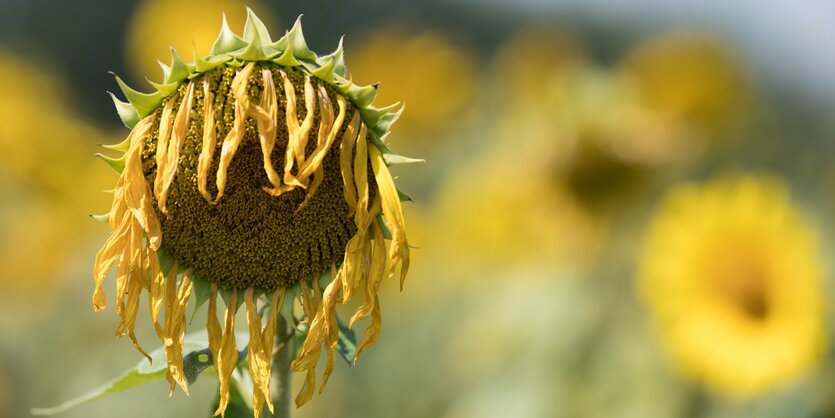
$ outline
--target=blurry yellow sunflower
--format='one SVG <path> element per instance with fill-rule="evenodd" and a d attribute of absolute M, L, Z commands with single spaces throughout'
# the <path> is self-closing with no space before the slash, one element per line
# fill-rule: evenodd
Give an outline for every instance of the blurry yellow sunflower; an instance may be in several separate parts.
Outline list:
<path fill-rule="evenodd" d="M 350 66 L 353 79 L 362 82 L 381 82 L 380 98 L 384 101 L 402 100 L 409 106 L 409 112 L 398 122 L 398 129 L 405 133 L 413 132 L 442 131 L 454 125 L 465 114 L 474 96 L 476 86 L 474 58 L 463 48 L 456 45 L 440 32 L 432 30 L 411 31 L 399 26 L 387 26 L 374 31 L 351 48 Z M 378 51 L 388 51 L 384 55 Z"/>
<path fill-rule="evenodd" d="M 533 149 L 550 161 L 554 180 L 590 209 L 604 212 L 635 193 L 657 171 L 691 163 L 701 156 L 711 143 L 734 134 L 747 109 L 747 82 L 732 54 L 720 42 L 701 35 L 660 35 L 629 51 L 621 63 L 612 68 L 601 67 L 589 60 L 579 43 L 555 27 L 526 27 L 508 40 L 496 54 L 491 88 L 498 104 L 496 124 L 492 134 L 495 141 Z"/>
<path fill-rule="evenodd" d="M 547 95 L 566 87 L 589 65 L 584 48 L 576 38 L 557 27 L 548 25 L 530 25 L 520 29 L 503 43 L 493 58 L 494 79 L 502 81 L 495 84 L 501 95 L 513 101 L 525 102 L 545 100 Z"/>
<path fill-rule="evenodd" d="M 61 267 L 71 260 L 83 239 L 91 233 L 84 220 L 93 204 L 103 204 L 108 200 L 98 191 L 105 186 L 98 180 L 109 170 L 102 165 L 90 166 L 88 162 L 94 143 L 104 141 L 108 136 L 77 117 L 65 96 L 62 84 L 51 74 L 38 70 L 39 66 L 6 52 L 0 51 L 0 90 L 5 98 L 0 102 L 0 111 L 16 122 L 0 124 L 0 190 L 4 197 L 0 202 L 0 283 L 16 287 L 41 286 L 51 283 L 59 274 Z M 66 188 L 67 178 L 72 178 L 79 190 Z"/>
<path fill-rule="evenodd" d="M 277 319 L 287 288 L 300 287 L 303 310 L 308 322 L 306 338 L 291 369 L 307 373 L 305 382 L 295 402 L 300 406 L 312 397 L 315 385 L 315 369 L 324 348 L 327 360 L 322 389 L 333 369 L 338 340 L 337 305 L 351 303 L 358 286 L 366 299 L 350 319 L 349 327 L 357 321 L 372 318 L 355 356 L 378 340 L 382 316 L 377 294 L 382 278 L 394 276 L 399 265 L 401 287 L 410 262 L 400 195 L 387 166 L 409 160 L 392 152 L 384 143 L 390 127 L 400 115 L 397 104 L 384 108 L 372 107 L 376 86 L 359 86 L 346 79 L 341 45 L 333 54 L 319 57 L 307 48 L 299 21 L 279 41 L 272 41 L 265 25 L 249 10 L 242 38 L 232 32 L 225 22 L 208 55 L 187 64 L 173 51 L 171 66 L 164 66 L 165 78 L 151 94 L 139 93 L 116 79 L 129 102 L 114 101 L 122 120 L 132 129 L 126 141 L 111 148 L 125 153 L 111 162 L 121 171 L 107 219 L 113 231 L 95 259 L 93 305 L 98 312 L 106 306 L 102 283 L 111 267 L 116 265 L 118 334 L 128 336 L 142 354 L 134 330 L 141 291 L 147 292 L 152 322 L 165 347 L 171 391 L 178 385 L 189 393 L 183 362 L 183 344 L 186 327 L 185 308 L 194 290 L 197 305 L 208 302 L 208 343 L 220 382 L 220 401 L 216 414 L 224 413 L 230 398 L 230 380 L 239 360 L 235 336 L 235 313 L 243 302 L 249 330 L 248 369 L 253 381 L 253 405 L 256 418 L 265 404 L 273 410 L 270 391 L 271 361 Z M 223 327 L 217 317 L 219 293 L 226 302 Z M 323 290 L 318 285 L 322 275 L 330 280 Z"/>
<path fill-rule="evenodd" d="M 272 11 L 261 0 L 204 0 L 199 2 L 199 7 L 195 7 L 195 2 L 191 0 L 143 0 L 135 7 L 127 26 L 125 57 L 126 63 L 131 72 L 130 76 L 138 80 L 143 80 L 150 75 L 158 73 L 159 69 L 156 62 L 168 60 L 171 48 L 184 52 L 190 57 L 193 49 L 197 51 L 208 51 L 217 35 L 216 20 L 223 12 L 232 27 L 241 27 L 246 19 L 245 5 L 254 10 L 269 27 L 274 27 L 277 20 Z"/>
<path fill-rule="evenodd" d="M 817 236 L 811 226 L 792 205 L 785 187 L 779 182 L 770 178 L 744 177 L 716 180 L 704 186 L 681 186 L 668 193 L 649 227 L 640 270 L 640 290 L 671 355 L 686 374 L 731 397 L 745 397 L 757 394 L 797 376 L 808 369 L 818 359 L 824 345 L 823 302 L 821 283 L 822 268 L 818 250 Z"/>
<path fill-rule="evenodd" d="M 453 172 L 440 190 L 434 218 L 436 229 L 445 231 L 443 235 L 433 238 L 433 247 L 452 258 L 447 263 L 450 267 L 461 266 L 465 273 L 472 273 L 474 264 L 490 268 L 553 263 L 578 267 L 583 266 L 594 260 L 605 237 L 605 225 L 595 219 L 569 192 L 552 181 L 547 161 L 523 148 L 498 147 Z M 460 260 L 469 260 L 468 265 L 461 265 Z M 517 161 L 527 161 L 521 167 Z"/>
<path fill-rule="evenodd" d="M 689 129 L 695 140 L 712 141 L 726 138 L 742 125 L 751 109 L 752 92 L 746 75 L 733 51 L 728 45 L 706 33 L 676 31 L 651 37 L 633 48 L 617 67 L 617 74 L 637 89 L 637 102 L 670 123 L 679 124 L 678 129 Z"/>

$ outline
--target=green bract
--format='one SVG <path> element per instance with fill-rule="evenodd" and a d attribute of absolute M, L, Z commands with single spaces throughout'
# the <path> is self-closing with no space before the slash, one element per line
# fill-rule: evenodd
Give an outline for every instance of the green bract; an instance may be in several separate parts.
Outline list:
<path fill-rule="evenodd" d="M 199 58 L 195 50 L 193 62 L 187 64 L 173 47 L 171 51 L 171 65 L 160 63 L 164 77 L 160 83 L 150 82 L 156 91 L 144 93 L 131 88 L 120 77 L 114 76 L 127 101 L 122 101 L 110 93 L 120 118 L 127 127 L 132 129 L 141 119 L 153 113 L 165 99 L 175 93 L 184 82 L 223 65 L 241 67 L 247 62 L 267 61 L 286 67 L 296 68 L 331 85 L 354 104 L 359 110 L 364 123 L 368 126 L 369 139 L 381 151 L 388 166 L 424 161 L 396 154 L 386 146 L 386 138 L 392 125 L 400 116 L 404 108 L 400 102 L 381 108 L 372 105 L 377 93 L 377 84 L 362 86 L 353 83 L 347 76 L 343 53 L 342 38 L 336 50 L 329 55 L 319 56 L 309 49 L 303 35 L 300 15 L 290 30 L 282 37 L 273 43 L 266 26 L 248 7 L 243 37 L 237 35 L 230 29 L 224 15 L 221 32 L 207 55 Z M 101 157 L 120 173 L 123 165 L 116 160 Z M 127 150 L 127 142 L 114 149 Z"/>

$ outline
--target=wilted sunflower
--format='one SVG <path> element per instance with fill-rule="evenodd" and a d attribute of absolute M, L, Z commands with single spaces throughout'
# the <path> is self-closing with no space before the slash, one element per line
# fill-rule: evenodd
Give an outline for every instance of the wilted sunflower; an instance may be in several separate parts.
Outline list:
<path fill-rule="evenodd" d="M 356 355 L 377 340 L 382 319 L 377 293 L 382 277 L 393 275 L 399 264 L 401 285 L 409 266 L 409 252 L 399 194 L 387 166 L 407 160 L 391 152 L 383 143 L 390 127 L 400 114 L 395 105 L 380 109 L 371 106 L 377 87 L 354 85 L 346 76 L 341 45 L 333 54 L 319 57 L 307 48 L 299 21 L 278 41 L 272 42 L 265 26 L 250 10 L 242 38 L 232 32 L 224 19 L 222 29 L 209 54 L 187 65 L 172 49 L 172 64 L 164 67 L 165 78 L 150 95 L 132 90 L 116 78 L 129 103 L 114 99 L 120 116 L 131 131 L 126 141 L 111 148 L 125 152 L 122 157 L 108 161 L 121 172 L 107 219 L 113 232 L 96 257 L 94 307 L 98 312 L 106 306 L 101 284 L 112 265 L 116 264 L 118 335 L 128 335 L 141 353 L 134 331 L 141 292 L 147 292 L 152 322 L 165 347 L 171 391 L 177 385 L 189 393 L 183 367 L 183 343 L 186 326 L 185 309 L 193 290 L 197 307 L 207 301 L 209 346 L 220 380 L 220 403 L 216 414 L 224 412 L 230 397 L 230 377 L 239 361 L 235 338 L 235 314 L 239 305 L 245 303 L 249 330 L 248 365 L 254 384 L 253 405 L 257 417 L 266 401 L 270 409 L 270 366 L 276 319 L 287 288 L 299 285 L 309 326 L 306 339 L 291 369 L 308 373 L 296 401 L 299 406 L 311 398 L 315 384 L 315 369 L 323 346 L 327 353 L 326 382 L 333 369 L 338 336 L 335 306 L 349 302 L 360 285 L 366 298 L 349 323 L 372 317 Z M 217 318 L 217 294 L 227 301 L 223 325 Z M 331 282 L 320 292 L 318 278 L 329 271 Z"/>
<path fill-rule="evenodd" d="M 735 397 L 751 396 L 792 378 L 809 368 L 822 352 L 824 341 L 823 306 L 821 283 L 822 269 L 815 232 L 792 205 L 782 184 L 773 179 L 745 178 L 717 180 L 703 187 L 683 186 L 670 192 L 650 225 L 641 270 L 641 290 L 672 355 L 683 371 L 725 394 Z"/>

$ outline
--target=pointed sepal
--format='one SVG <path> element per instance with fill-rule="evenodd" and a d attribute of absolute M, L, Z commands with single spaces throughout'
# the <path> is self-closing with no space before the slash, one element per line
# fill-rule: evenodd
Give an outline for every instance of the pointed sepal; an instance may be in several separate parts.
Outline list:
<path fill-rule="evenodd" d="M 402 114 L 405 109 L 405 103 L 396 111 L 387 113 L 380 117 L 376 124 L 371 128 L 378 136 L 382 138 L 390 131 L 393 124 L 400 118 Z"/>
<path fill-rule="evenodd" d="M 265 25 L 249 7 L 246 7 L 247 13 L 247 19 L 245 23 L 243 37 L 244 40 L 251 43 L 256 37 L 261 39 L 259 40 L 266 44 L 273 42 Z"/>
<path fill-rule="evenodd" d="M 107 149 L 116 151 L 124 153 L 128 151 L 130 147 L 131 141 L 131 137 L 130 135 L 118 144 L 101 144 L 100 146 Z"/>
<path fill-rule="evenodd" d="M 386 224 L 382 215 L 382 213 L 378 213 L 377 218 L 379 224 L 381 228 L 382 234 L 384 239 L 388 240 L 392 240 L 393 238 L 390 230 Z"/>
<path fill-rule="evenodd" d="M 194 302 L 191 317 L 188 322 L 192 322 L 198 310 L 209 300 L 210 294 L 211 282 L 207 279 L 196 274 L 192 276 Z"/>
<path fill-rule="evenodd" d="M 153 93 L 142 93 L 131 88 L 118 76 L 114 74 L 116 80 L 125 97 L 128 101 L 136 110 L 140 118 L 147 116 L 154 112 L 159 105 L 162 99 L 162 95 L 158 91 Z"/>
<path fill-rule="evenodd" d="M 108 92 L 112 99 L 115 107 L 120 118 L 125 126 L 131 129 L 139 122 L 140 118 L 137 109 L 130 104 L 131 103 L 120 101 L 112 92 Z"/>
<path fill-rule="evenodd" d="M 414 202 L 413 198 L 402 191 L 398 188 L 397 190 L 399 199 L 402 202 Z"/>
<path fill-rule="evenodd" d="M 332 56 L 327 56 L 320 59 L 319 62 L 320 66 L 318 68 L 311 70 L 311 74 L 316 77 L 330 84 L 333 82 L 335 73 L 335 65 L 336 63 Z"/>
<path fill-rule="evenodd" d="M 273 59 L 273 62 L 286 67 L 296 67 L 302 65 L 296 58 L 293 52 L 292 47 L 289 47 L 282 52 L 277 58 Z"/>
<path fill-rule="evenodd" d="M 171 69 L 171 68 L 160 60 L 158 60 L 158 63 L 161 68 L 163 73 L 163 77 L 162 78 L 163 82 L 170 77 Z"/>
<path fill-rule="evenodd" d="M 232 288 L 221 288 L 218 293 L 220 294 L 222 299 L 227 306 L 231 299 L 232 293 L 234 289 Z M 244 301 L 243 289 L 237 293 L 235 311 L 236 313 Z"/>
<path fill-rule="evenodd" d="M 225 54 L 218 56 L 211 56 L 204 58 L 200 58 L 195 55 L 194 63 L 195 67 L 195 73 L 188 77 L 193 78 L 198 75 L 212 70 L 233 59 L 230 55 Z"/>
<path fill-rule="evenodd" d="M 292 28 L 281 38 L 270 46 L 274 49 L 282 52 L 291 51 L 294 57 L 299 59 L 315 61 L 317 59 L 316 54 L 309 49 L 304 38 L 301 21 L 302 17 L 301 14 L 297 19 Z"/>
<path fill-rule="evenodd" d="M 358 107 L 369 107 L 373 102 L 376 97 L 377 91 L 377 85 L 372 85 L 362 86 L 351 84 L 348 89 L 347 94 Z"/>
<path fill-rule="evenodd" d="M 172 47 L 170 48 L 172 61 L 169 74 L 164 80 L 164 84 L 179 83 L 186 79 L 193 71 L 194 67 L 186 63 L 175 49 Z"/>
<path fill-rule="evenodd" d="M 102 160 L 112 169 L 117 173 L 121 175 L 124 170 L 125 164 L 125 154 L 117 158 L 112 158 L 100 153 L 93 154 Z"/>
<path fill-rule="evenodd" d="M 110 217 L 110 212 L 103 214 L 89 214 L 90 218 L 98 222 L 107 223 L 109 223 Z"/>
<path fill-rule="evenodd" d="M 374 135 L 369 136 L 372 144 L 380 151 L 387 166 L 401 165 L 405 164 L 422 163 L 427 162 L 423 159 L 417 159 L 408 157 L 398 154 L 389 148 L 383 141 L 385 138 L 380 139 Z"/>
<path fill-rule="evenodd" d="M 249 62 L 270 60 L 280 54 L 268 45 L 269 41 L 269 34 L 264 35 L 261 30 L 254 28 L 249 28 L 247 35 L 248 44 L 245 48 L 229 54 L 239 60 Z M 250 19 L 249 17 L 247 21 L 248 26 L 254 26 Z M 267 31 L 264 27 L 263 32 Z"/>
<path fill-rule="evenodd" d="M 222 20 L 222 26 L 221 31 L 218 37 L 215 41 L 210 50 L 210 56 L 216 56 L 233 52 L 247 46 L 247 42 L 233 32 L 229 27 L 225 14 L 224 13 Z"/>
<path fill-rule="evenodd" d="M 269 60 L 279 55 L 279 52 L 269 46 L 272 42 L 268 30 L 264 24 L 248 6 L 247 9 L 247 19 L 245 25 L 243 38 L 247 43 L 247 47 L 230 54 L 239 60 L 248 62 L 255 61 L 264 61 Z"/>
<path fill-rule="evenodd" d="M 344 59 L 344 46 L 343 48 L 344 35 L 339 39 L 339 44 L 336 50 L 331 54 L 327 57 L 332 57 L 335 63 L 334 66 L 334 72 L 338 75 L 342 77 L 346 77 L 346 67 Z"/>
<path fill-rule="evenodd" d="M 378 108 L 371 106 L 364 107 L 358 103 L 360 113 L 367 126 L 373 127 L 378 124 L 386 114 L 393 113 L 395 109 L 401 106 L 400 101 L 391 105 L 382 108 Z"/>
<path fill-rule="evenodd" d="M 166 97 L 176 92 L 180 85 L 180 82 L 174 82 L 162 84 L 156 83 L 150 80 L 147 80 L 149 84 L 151 84 L 159 93 L 162 97 Z"/>

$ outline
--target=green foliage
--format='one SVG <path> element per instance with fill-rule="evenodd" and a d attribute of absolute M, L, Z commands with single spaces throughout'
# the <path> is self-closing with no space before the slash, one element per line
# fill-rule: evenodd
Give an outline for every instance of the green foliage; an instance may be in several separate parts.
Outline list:
<path fill-rule="evenodd" d="M 150 364 L 145 358 L 132 368 L 126 371 L 120 376 L 73 399 L 67 401 L 57 406 L 49 408 L 33 408 L 30 412 L 34 415 L 46 416 L 58 414 L 66 411 L 79 405 L 146 384 L 164 379 L 167 368 L 164 347 L 160 347 L 150 353 L 152 361 Z M 195 382 L 198 376 L 212 364 L 212 356 L 208 348 L 208 340 L 207 333 L 203 331 L 186 335 L 184 341 L 184 370 L 189 384 Z"/>

